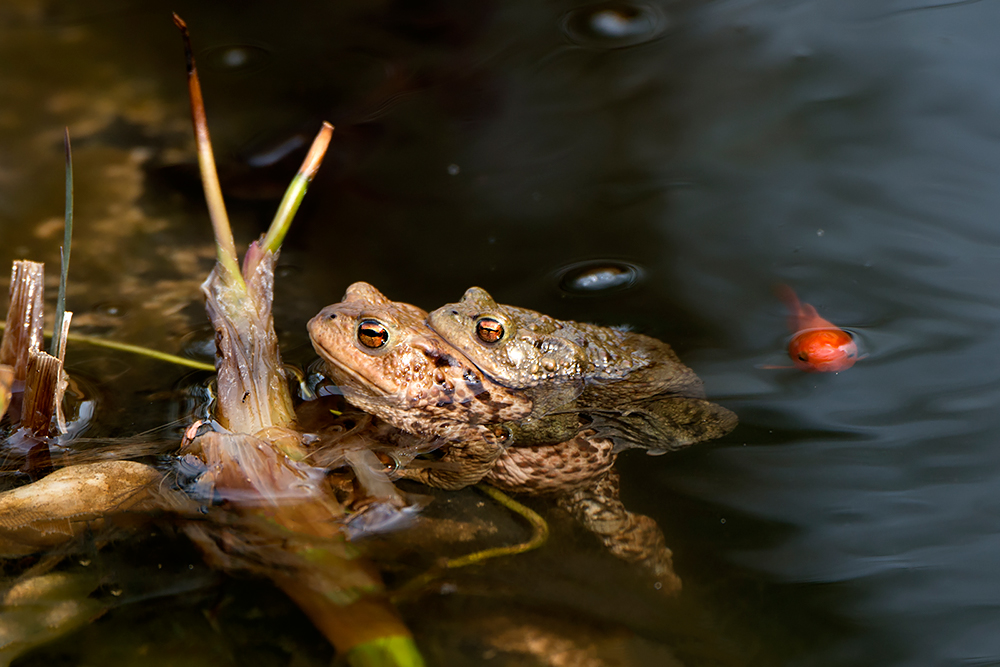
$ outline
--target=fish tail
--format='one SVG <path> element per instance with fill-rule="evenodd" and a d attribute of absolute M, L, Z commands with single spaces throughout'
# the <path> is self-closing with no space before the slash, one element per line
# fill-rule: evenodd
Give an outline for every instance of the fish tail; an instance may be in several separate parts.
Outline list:
<path fill-rule="evenodd" d="M 801 324 L 803 313 L 802 306 L 794 290 L 786 284 L 781 283 L 774 286 L 774 294 L 784 303 L 789 312 L 788 321 L 787 319 L 789 331 L 796 332 L 801 328 Z"/>

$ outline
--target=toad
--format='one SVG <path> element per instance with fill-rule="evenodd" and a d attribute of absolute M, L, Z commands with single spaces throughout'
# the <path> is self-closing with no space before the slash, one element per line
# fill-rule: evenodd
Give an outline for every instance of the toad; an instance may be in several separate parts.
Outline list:
<path fill-rule="evenodd" d="M 495 384 L 426 325 L 426 312 L 409 304 L 393 302 L 368 283 L 359 282 L 350 286 L 341 302 L 328 306 L 308 322 L 309 335 L 318 354 L 324 359 L 330 378 L 339 386 L 348 402 L 406 432 L 440 439 L 449 444 L 439 466 L 412 471 L 420 481 L 443 488 L 461 488 L 479 480 L 502 453 L 508 433 L 499 423 L 520 421 L 531 414 L 532 402 L 524 393 Z"/>
<path fill-rule="evenodd" d="M 425 313 L 414 306 L 392 302 L 368 284 L 352 284 L 341 303 L 329 306 L 309 322 L 310 338 L 349 401 L 406 431 L 444 438 L 451 442 L 443 460 L 459 464 L 460 469 L 420 468 L 405 471 L 404 476 L 444 488 L 458 488 L 481 479 L 515 493 L 552 494 L 563 508 L 599 537 L 608 549 L 626 561 L 640 563 L 661 578 L 667 589 L 680 587 L 662 533 L 651 518 L 628 512 L 618 498 L 618 480 L 612 466 L 621 443 L 662 449 L 679 447 L 726 433 L 736 422 L 730 412 L 701 399 L 678 396 L 652 397 L 643 394 L 645 384 L 630 392 L 610 392 L 611 397 L 628 394 L 634 399 L 625 410 L 615 410 L 610 403 L 585 415 L 573 411 L 572 400 L 556 413 L 554 400 L 540 415 L 532 397 L 544 397 L 545 385 L 539 380 L 530 387 L 507 387 L 497 382 L 426 326 Z M 686 387 L 691 394 L 701 394 L 701 384 L 690 370 L 674 360 L 682 368 L 673 386 Z M 598 363 L 585 362 L 586 354 L 578 354 L 578 384 L 615 351 L 607 345 L 608 354 L 594 357 Z M 590 343 L 559 342 L 533 347 L 539 351 L 569 350 L 572 356 Z M 648 353 L 636 367 L 652 369 L 648 377 L 662 376 L 661 362 Z M 551 380 L 561 389 L 575 381 L 565 364 Z M 603 369 L 591 374 L 599 381 L 610 380 L 612 363 L 603 363 Z M 642 336 L 647 351 L 666 345 Z M 589 324 L 597 335 L 614 338 L 621 331 L 611 335 Z M 496 426 L 506 429 L 508 436 L 501 444 Z M 541 357 L 538 368 L 558 368 Z M 481 390 L 488 394 L 486 401 L 475 398 Z"/>
<path fill-rule="evenodd" d="M 557 401 L 545 397 L 555 392 L 575 398 L 586 392 L 592 400 L 612 404 L 625 402 L 634 397 L 670 394 L 704 398 L 702 383 L 692 370 L 683 364 L 669 345 L 651 337 L 619 329 L 571 321 L 562 321 L 528 309 L 498 304 L 483 288 L 471 287 L 460 302 L 446 305 L 430 313 L 427 321 L 433 329 L 499 384 L 541 395 L 538 402 L 556 408 Z"/>
<path fill-rule="evenodd" d="M 428 314 L 429 325 L 497 384 L 523 390 L 533 400 L 533 413 L 526 423 L 511 426 L 517 437 L 526 434 L 530 442 L 553 442 L 572 437 L 585 423 L 592 423 L 595 433 L 613 438 L 617 451 L 627 447 L 641 447 L 652 453 L 661 453 L 723 435 L 736 425 L 734 414 L 706 400 L 702 383 L 665 342 L 641 334 L 591 324 L 559 320 L 528 309 L 498 304 L 484 289 L 476 287 L 468 289 L 460 302 L 446 305 Z"/>

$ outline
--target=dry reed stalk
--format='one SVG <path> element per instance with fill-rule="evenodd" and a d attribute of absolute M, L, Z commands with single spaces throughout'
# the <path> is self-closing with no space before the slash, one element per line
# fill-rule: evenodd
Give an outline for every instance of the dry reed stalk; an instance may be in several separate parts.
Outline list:
<path fill-rule="evenodd" d="M 18 260 L 13 263 L 10 290 L 11 301 L 0 349 L 0 364 L 12 366 L 14 370 L 14 381 L 21 381 L 25 379 L 28 367 L 29 349 L 41 350 L 43 340 L 43 310 L 44 264 L 25 260 Z"/>

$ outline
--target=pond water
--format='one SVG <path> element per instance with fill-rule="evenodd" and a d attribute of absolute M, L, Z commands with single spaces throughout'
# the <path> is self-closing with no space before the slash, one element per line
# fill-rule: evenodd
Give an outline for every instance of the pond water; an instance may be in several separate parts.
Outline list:
<path fill-rule="evenodd" d="M 287 360 L 305 366 L 314 359 L 304 322 L 356 280 L 372 282 L 391 298 L 433 308 L 480 284 L 499 300 L 566 318 L 630 327 L 668 341 L 705 380 L 709 396 L 739 414 L 741 425 L 726 438 L 655 459 L 633 450 L 619 459 L 625 503 L 661 523 L 686 586 L 681 599 L 666 601 L 599 558 L 579 535 L 565 534 L 544 551 L 466 575 L 462 594 L 427 598 L 402 610 L 434 664 L 507 664 L 472 639 L 493 618 L 519 614 L 635 638 L 604 664 L 661 664 L 668 651 L 685 664 L 860 665 L 1000 664 L 1000 576 L 996 569 L 1000 414 L 1000 187 L 1000 5 L 986 1 L 850 0 L 732 0 L 651 3 L 341 2 L 276 10 L 274 3 L 50 2 L 14 0 L 0 11 L 0 266 L 24 256 L 56 266 L 62 210 L 62 127 L 68 124 L 76 142 L 77 231 L 69 306 L 84 332 L 196 356 L 211 337 L 197 288 L 213 261 L 210 231 L 194 170 L 180 42 L 168 15 L 174 9 L 188 21 L 201 67 L 209 118 L 238 240 L 261 233 L 302 153 L 295 151 L 324 118 L 338 125 L 331 151 L 285 244 L 276 297 L 277 324 Z M 115 569 L 127 569 L 129 554 L 168 553 L 178 574 L 132 594 L 132 604 L 23 659 L 23 664 L 158 663 L 194 642 L 216 665 L 255 655 L 253 664 L 322 664 L 330 655 L 282 595 L 253 581 L 219 581 L 181 541 L 149 536 L 115 552 Z M 155 428 L 177 417 L 172 391 L 204 378 L 117 354 L 70 348 L 70 372 L 88 378 L 102 402 L 94 433 L 119 436 Z M 787 364 L 785 312 L 773 289 L 782 282 L 854 335 L 867 356 L 848 372 L 821 375 L 761 367 Z"/>

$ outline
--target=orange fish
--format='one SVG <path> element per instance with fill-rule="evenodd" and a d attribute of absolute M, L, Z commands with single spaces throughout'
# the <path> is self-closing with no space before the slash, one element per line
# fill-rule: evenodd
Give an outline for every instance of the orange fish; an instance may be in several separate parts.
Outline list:
<path fill-rule="evenodd" d="M 788 347 L 789 355 L 797 368 L 811 372 L 838 372 L 850 368 L 858 360 L 858 348 L 850 334 L 820 316 L 812 305 L 800 302 L 792 288 L 786 285 L 779 285 L 776 291 L 779 297 L 786 305 L 789 311 L 788 325 L 793 335 Z"/>

